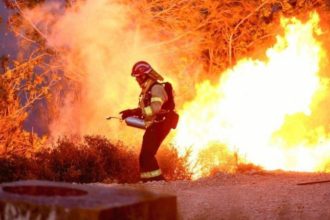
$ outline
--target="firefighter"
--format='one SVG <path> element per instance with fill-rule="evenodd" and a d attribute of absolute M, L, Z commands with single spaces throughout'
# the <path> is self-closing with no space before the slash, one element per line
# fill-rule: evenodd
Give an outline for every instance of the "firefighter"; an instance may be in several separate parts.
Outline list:
<path fill-rule="evenodd" d="M 139 157 L 140 175 L 140 180 L 144 182 L 159 180 L 164 180 L 164 178 L 158 164 L 155 156 L 162 142 L 169 133 L 171 129 L 175 129 L 179 118 L 178 114 L 174 111 L 175 107 L 172 85 L 168 82 L 163 83 L 163 77 L 154 70 L 148 62 L 140 61 L 133 66 L 131 74 L 137 81 L 141 89 L 138 107 L 134 109 L 128 109 L 120 112 L 122 120 L 132 116 L 138 117 L 144 120 L 146 128 L 143 138 L 142 145 Z"/>

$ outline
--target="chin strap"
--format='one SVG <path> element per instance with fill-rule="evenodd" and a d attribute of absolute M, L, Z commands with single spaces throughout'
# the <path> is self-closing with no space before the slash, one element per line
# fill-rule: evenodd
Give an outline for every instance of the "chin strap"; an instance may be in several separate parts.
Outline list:
<path fill-rule="evenodd" d="M 142 94 L 145 94 L 149 89 L 152 85 L 153 84 L 156 82 L 155 80 L 150 78 L 151 79 L 147 79 L 146 81 L 142 86 Z"/>

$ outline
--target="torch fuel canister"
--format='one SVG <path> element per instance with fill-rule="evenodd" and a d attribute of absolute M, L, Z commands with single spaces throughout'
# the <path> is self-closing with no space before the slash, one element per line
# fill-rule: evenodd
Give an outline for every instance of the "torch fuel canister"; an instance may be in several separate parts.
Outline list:
<path fill-rule="evenodd" d="M 136 117 L 128 117 L 125 119 L 125 123 L 129 126 L 142 129 L 146 129 L 146 125 L 144 121 L 144 120 L 141 119 Z"/>

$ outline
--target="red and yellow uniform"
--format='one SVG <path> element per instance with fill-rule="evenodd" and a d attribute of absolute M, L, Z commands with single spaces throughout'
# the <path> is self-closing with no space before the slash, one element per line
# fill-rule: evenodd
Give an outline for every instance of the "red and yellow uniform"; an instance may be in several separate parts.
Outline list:
<path fill-rule="evenodd" d="M 164 80 L 159 74 L 154 71 L 148 63 L 142 61 L 135 64 L 132 71 L 132 75 L 135 76 L 142 90 L 140 96 L 139 103 L 139 107 L 135 109 L 122 111 L 122 119 L 132 115 L 140 117 L 145 121 L 146 129 L 143 138 L 141 150 L 139 158 L 140 172 L 141 181 L 160 180 L 164 179 L 155 156 L 161 144 L 172 128 L 175 128 L 179 117 L 174 111 L 175 107 L 172 85 L 168 82 L 162 83 L 158 81 Z"/>
<path fill-rule="evenodd" d="M 155 156 L 162 142 L 166 137 L 170 131 L 173 126 L 173 122 L 170 116 L 173 112 L 175 107 L 174 102 L 173 95 L 170 84 L 166 83 L 163 84 L 153 81 L 149 88 L 142 92 L 140 96 L 140 100 L 139 104 L 143 114 L 147 127 L 146 131 L 144 135 L 139 159 L 141 176 L 141 180 L 145 181 L 152 180 L 156 180 L 163 179 L 163 177 Z M 167 92 L 165 87 L 170 87 Z"/>

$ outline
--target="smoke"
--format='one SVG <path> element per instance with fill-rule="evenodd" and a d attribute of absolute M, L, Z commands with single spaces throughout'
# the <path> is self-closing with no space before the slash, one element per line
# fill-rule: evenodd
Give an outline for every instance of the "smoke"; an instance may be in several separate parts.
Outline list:
<path fill-rule="evenodd" d="M 180 91 L 183 95 L 178 99 L 178 103 L 182 103 L 182 97 L 191 95 L 198 70 L 198 64 L 186 65 L 187 61 L 180 59 L 179 51 L 186 47 L 185 43 L 179 42 L 170 46 L 164 42 L 169 35 L 165 33 L 151 22 L 143 11 L 139 10 L 132 5 L 126 5 L 112 0 L 88 0 L 75 3 L 72 7 L 66 8 L 59 2 L 47 2 L 25 13 L 41 31 L 47 40 L 47 45 L 58 53 L 57 62 L 63 64 L 63 71 L 66 77 L 72 79 L 74 83 L 61 94 L 61 100 L 57 117 L 54 117 L 49 127 L 52 137 L 56 139 L 64 135 L 80 135 L 93 134 L 104 135 L 111 139 L 124 141 L 129 144 L 135 144 L 139 140 L 142 133 L 127 127 L 116 120 L 110 121 L 104 119 L 110 115 L 118 117 L 118 112 L 124 109 L 137 107 L 139 91 L 138 85 L 130 75 L 132 65 L 138 60 L 146 60 L 177 89 L 179 81 L 185 80 Z M 191 74 L 189 78 L 185 78 L 187 71 Z M 79 91 L 73 85 L 78 85 Z"/>
<path fill-rule="evenodd" d="M 126 5 L 123 1 L 107 0 L 88 0 L 84 1 L 75 1 L 71 7 L 66 8 L 62 2 L 47 2 L 31 10 L 25 12 L 31 21 L 44 33 L 48 46 L 56 50 L 58 58 L 56 62 L 62 64 L 64 75 L 74 82 L 61 95 L 61 102 L 57 103 L 58 113 L 52 117 L 52 122 L 49 126 L 50 134 L 54 139 L 64 135 L 80 135 L 93 134 L 104 135 L 110 139 L 123 141 L 127 144 L 132 145 L 139 143 L 142 133 L 136 129 L 127 127 L 115 120 L 111 121 L 104 120 L 110 115 L 118 117 L 118 112 L 124 109 L 136 107 L 138 102 L 139 88 L 136 82 L 130 76 L 131 67 L 137 60 L 147 60 L 164 78 L 172 83 L 176 92 L 176 101 L 179 111 L 185 102 L 194 97 L 195 93 L 195 86 L 199 81 L 199 76 L 207 73 L 202 68 L 202 62 L 200 56 L 200 43 L 205 36 L 197 32 L 190 37 L 181 32 L 185 29 L 164 28 L 161 22 L 153 19 L 150 8 L 143 7 L 143 1 L 130 1 Z M 329 122 L 328 115 L 322 110 L 320 120 Z M 217 9 L 211 13 L 217 14 Z M 184 39 L 179 36 L 186 36 Z M 176 21 L 166 21 L 170 23 Z"/>

